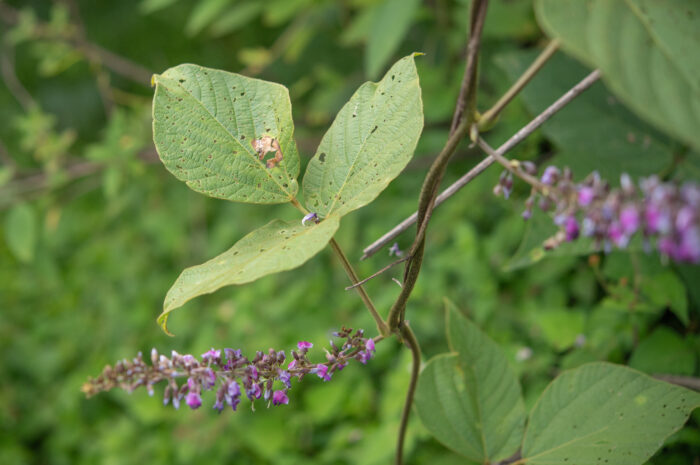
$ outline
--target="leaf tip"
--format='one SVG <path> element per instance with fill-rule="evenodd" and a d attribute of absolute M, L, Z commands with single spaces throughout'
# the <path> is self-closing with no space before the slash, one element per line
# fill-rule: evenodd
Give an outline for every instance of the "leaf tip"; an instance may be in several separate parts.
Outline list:
<path fill-rule="evenodd" d="M 167 327 L 167 324 L 168 314 L 166 309 L 157 319 L 157 323 L 161 326 L 161 329 L 169 336 L 174 337 L 174 334 L 169 331 Z"/>

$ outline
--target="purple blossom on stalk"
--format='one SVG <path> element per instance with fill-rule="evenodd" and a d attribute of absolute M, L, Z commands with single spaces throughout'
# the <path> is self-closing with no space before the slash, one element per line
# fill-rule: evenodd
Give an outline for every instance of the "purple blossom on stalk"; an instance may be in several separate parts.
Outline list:
<path fill-rule="evenodd" d="M 274 405 L 287 404 L 289 400 L 287 393 L 291 388 L 291 379 L 295 377 L 300 380 L 307 374 L 314 373 L 325 380 L 330 380 L 333 373 L 342 370 L 351 359 L 360 359 L 359 354 L 374 352 L 374 340 L 364 338 L 363 330 L 341 329 L 336 335 L 343 340 L 341 345 L 331 341 L 331 349 L 326 351 L 328 363 L 311 363 L 306 354 L 313 344 L 301 340 L 297 345 L 298 350 L 291 351 L 291 358 L 285 370 L 286 352 L 270 349 L 266 354 L 259 350 L 251 360 L 243 356 L 240 350 L 226 349 L 222 351 L 214 349 L 205 352 L 199 359 L 189 354 L 181 355 L 173 350 L 170 358 L 160 354 L 154 348 L 151 352 L 150 365 L 144 361 L 141 352 L 133 360 L 123 360 L 116 363 L 114 367 L 106 366 L 100 376 L 85 383 L 82 390 L 89 396 L 118 387 L 130 392 L 140 386 L 145 386 L 149 393 L 153 393 L 153 385 L 162 381 L 166 383 L 163 401 L 164 405 L 171 404 L 178 409 L 182 399 L 192 410 L 202 406 L 202 394 L 215 389 L 213 408 L 221 412 L 227 404 L 235 411 L 240 403 L 243 391 L 252 402 L 263 397 Z M 186 378 L 186 383 L 178 384 L 177 379 Z"/>
<path fill-rule="evenodd" d="M 574 183 L 571 171 L 567 168 L 562 171 L 555 167 L 548 166 L 539 180 L 546 185 L 546 190 L 535 186 L 527 200 L 523 216 L 526 220 L 531 217 L 533 207 L 537 203 L 542 211 L 552 211 L 555 224 L 561 229 L 556 234 L 545 241 L 544 246 L 548 249 L 555 248 L 564 241 L 574 240 L 580 235 L 593 238 L 597 246 L 607 251 L 613 247 L 626 248 L 635 234 L 640 234 L 645 245 L 655 244 L 661 254 L 675 261 L 700 263 L 700 186 L 694 183 L 687 183 L 681 186 L 661 182 L 657 176 L 640 179 L 637 187 L 628 174 L 622 174 L 620 181 L 621 188 L 612 188 L 595 172 L 579 183 Z M 502 181 L 495 187 L 503 190 Z"/>
<path fill-rule="evenodd" d="M 273 405 L 288 404 L 289 402 L 288 396 L 286 395 L 285 391 L 281 390 L 276 390 L 273 394 L 272 399 Z"/>
<path fill-rule="evenodd" d="M 319 221 L 317 213 L 313 212 L 311 212 L 304 216 L 301 222 L 302 225 L 306 225 L 306 223 L 310 221 L 316 223 L 320 222 Z"/>

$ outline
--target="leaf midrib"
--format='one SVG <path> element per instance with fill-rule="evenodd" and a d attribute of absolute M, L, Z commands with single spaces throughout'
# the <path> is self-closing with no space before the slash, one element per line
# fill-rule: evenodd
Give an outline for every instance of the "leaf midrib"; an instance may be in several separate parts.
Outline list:
<path fill-rule="evenodd" d="M 371 132 L 362 142 L 347 172 L 346 176 L 336 193 L 332 198 L 332 202 L 326 214 L 327 216 L 332 214 L 336 204 L 349 180 L 351 176 L 350 174 L 358 161 L 367 141 L 371 138 Z M 376 96 L 379 87 L 382 82 L 377 83 L 368 83 L 375 86 L 373 94 L 369 101 L 372 102 Z M 372 120 L 370 127 L 374 126 L 380 113 L 377 112 Z M 417 79 L 412 78 L 411 83 L 407 83 L 400 88 L 402 89 L 409 87 Z M 359 88 L 357 92 L 359 94 Z M 360 192 L 364 192 L 364 188 L 363 190 Z"/>

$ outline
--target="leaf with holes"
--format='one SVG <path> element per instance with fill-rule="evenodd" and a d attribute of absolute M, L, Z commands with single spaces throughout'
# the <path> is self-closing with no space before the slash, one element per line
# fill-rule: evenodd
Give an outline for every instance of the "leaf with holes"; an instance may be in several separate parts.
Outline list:
<path fill-rule="evenodd" d="M 296 222 L 292 224 L 281 220 L 275 220 L 245 236 L 227 251 L 203 264 L 185 269 L 167 293 L 164 304 L 164 310 L 157 320 L 167 333 L 167 320 L 169 313 L 197 296 L 212 293 L 224 286 L 252 282 L 266 275 L 296 268 L 322 250 L 332 237 L 339 225 L 339 218 L 335 216 L 310 226 L 305 226 Z"/>
<path fill-rule="evenodd" d="M 416 393 L 416 407 L 423 424 L 442 443 L 473 461 L 481 463 L 490 463 L 510 457 L 519 448 L 523 435 L 525 412 L 519 383 L 504 354 L 498 345 L 456 310 L 453 305 L 448 304 L 447 319 L 448 341 L 453 353 L 440 355 L 429 361 L 420 376 Z"/>
<path fill-rule="evenodd" d="M 664 440 L 681 428 L 692 411 L 700 405 L 700 394 L 657 380 L 629 368 L 607 363 L 597 362 L 564 372 L 549 385 L 540 398 L 531 413 L 522 449 L 522 461 L 528 465 L 561 464 L 642 465 L 663 445 Z"/>
<path fill-rule="evenodd" d="M 564 49 L 590 65 L 600 69 L 608 86 L 627 105 L 644 118 L 675 137 L 700 149 L 700 61 L 700 3 L 695 0 L 630 0 L 620 1 L 598 0 L 537 0 L 536 7 L 539 23 L 548 34 L 561 40 Z"/>
<path fill-rule="evenodd" d="M 362 85 L 340 111 L 323 138 L 315 155 L 309 164 L 303 180 L 303 189 L 307 208 L 323 217 L 333 214 L 342 216 L 369 203 L 376 198 L 403 169 L 412 157 L 423 126 L 421 93 L 413 55 L 398 60 L 379 83 L 368 82 Z"/>
<path fill-rule="evenodd" d="M 160 157 L 167 169 L 194 190 L 212 197 L 247 203 L 282 203 L 290 201 L 298 190 L 299 157 L 293 135 L 294 128 L 291 115 L 291 106 L 287 89 L 281 85 L 222 71 L 205 68 L 190 64 L 182 64 L 153 77 L 156 88 L 153 104 L 153 128 L 155 144 Z"/>

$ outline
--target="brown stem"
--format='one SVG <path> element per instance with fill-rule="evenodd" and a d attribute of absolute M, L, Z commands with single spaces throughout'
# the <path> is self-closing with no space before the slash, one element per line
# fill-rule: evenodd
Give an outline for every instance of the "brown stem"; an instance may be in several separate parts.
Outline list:
<path fill-rule="evenodd" d="M 420 346 L 414 334 L 408 324 L 404 323 L 401 328 L 401 335 L 405 344 L 410 348 L 412 356 L 412 363 L 411 376 L 402 413 L 397 444 L 396 464 L 401 465 L 403 458 L 403 447 L 412 405 L 414 397 L 420 370 L 421 358 Z"/>

